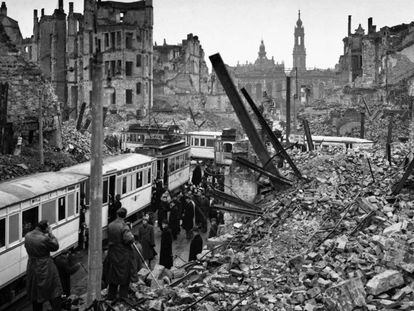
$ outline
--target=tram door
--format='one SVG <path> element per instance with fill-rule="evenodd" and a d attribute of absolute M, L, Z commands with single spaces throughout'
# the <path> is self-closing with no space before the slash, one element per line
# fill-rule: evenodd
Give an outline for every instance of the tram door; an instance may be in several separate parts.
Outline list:
<path fill-rule="evenodd" d="M 109 194 L 113 197 L 111 198 L 115 199 L 115 187 L 116 179 L 116 175 L 111 175 L 109 178 Z"/>
<path fill-rule="evenodd" d="M 164 187 L 168 187 L 168 166 L 169 168 L 168 163 L 168 158 L 164 159 L 164 174 L 163 179 Z"/>

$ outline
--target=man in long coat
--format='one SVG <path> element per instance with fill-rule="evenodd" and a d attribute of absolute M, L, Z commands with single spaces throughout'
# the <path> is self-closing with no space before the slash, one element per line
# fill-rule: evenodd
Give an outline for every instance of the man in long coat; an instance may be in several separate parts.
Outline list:
<path fill-rule="evenodd" d="M 195 204 L 193 200 L 188 196 L 187 195 L 183 210 L 183 215 L 182 226 L 185 230 L 186 232 L 186 237 L 187 239 L 191 239 L 192 235 L 192 230 L 194 226 L 194 216 Z"/>
<path fill-rule="evenodd" d="M 137 280 L 136 270 L 137 270 L 134 252 L 132 245 L 134 242 L 134 236 L 129 227 L 124 220 L 128 211 L 124 208 L 117 209 L 117 219 L 108 225 L 108 254 L 106 258 L 105 267 L 104 271 L 107 283 L 109 283 L 107 300 L 114 300 L 117 294 L 119 285 L 119 294 L 120 298 L 127 298 L 128 294 L 129 282 Z"/>
<path fill-rule="evenodd" d="M 160 256 L 159 264 L 163 266 L 168 269 L 172 268 L 173 263 L 172 248 L 172 237 L 171 230 L 168 228 L 168 224 L 165 220 L 162 225 L 163 230 L 161 235 L 160 254 L 159 258 Z"/>
<path fill-rule="evenodd" d="M 142 255 L 147 262 L 147 263 L 150 267 L 151 260 L 155 257 L 156 253 L 154 249 L 155 245 L 154 238 L 154 230 L 153 226 L 148 223 L 149 219 L 149 215 L 145 215 L 143 218 L 142 222 L 138 227 L 136 232 L 135 233 L 136 239 L 138 240 L 142 247 Z"/>
<path fill-rule="evenodd" d="M 173 240 L 176 240 L 178 235 L 180 231 L 180 221 L 181 217 L 177 204 L 176 200 L 172 200 L 170 204 L 170 212 L 168 225 L 171 231 Z"/>
<path fill-rule="evenodd" d="M 33 311 L 43 311 L 43 302 L 49 301 L 54 311 L 61 310 L 61 303 L 62 287 L 57 268 L 49 253 L 59 249 L 59 244 L 55 236 L 51 233 L 49 225 L 47 220 L 41 220 L 34 230 L 30 231 L 25 236 L 25 240 L 24 244 L 29 257 L 27 265 L 27 294 L 33 306 Z"/>

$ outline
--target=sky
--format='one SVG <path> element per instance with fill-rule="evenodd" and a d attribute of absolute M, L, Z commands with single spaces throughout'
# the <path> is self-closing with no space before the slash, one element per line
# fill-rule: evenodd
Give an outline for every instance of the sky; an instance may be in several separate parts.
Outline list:
<path fill-rule="evenodd" d="M 207 65 L 211 68 L 208 56 L 219 52 L 225 62 L 230 65 L 256 61 L 260 43 L 263 38 L 268 58 L 274 56 L 275 62 L 284 62 L 286 68 L 292 68 L 292 53 L 294 41 L 294 28 L 300 9 L 305 32 L 305 44 L 307 55 L 307 67 L 328 68 L 334 67 L 343 51 L 342 39 L 347 35 L 347 23 L 348 15 L 352 15 L 352 31 L 361 24 L 366 31 L 368 18 L 373 16 L 373 23 L 378 29 L 384 26 L 391 26 L 403 23 L 409 23 L 414 20 L 414 0 L 249 0 L 153 0 L 154 14 L 154 41 L 161 45 L 166 38 L 167 44 L 178 44 L 190 33 L 198 36 L 205 52 Z M 8 15 L 18 21 L 24 37 L 31 36 L 33 27 L 33 9 L 45 8 L 45 14 L 50 15 L 57 6 L 58 0 L 6 0 Z M 75 12 L 83 13 L 83 0 L 73 0 Z M 64 0 L 64 10 L 68 11 L 68 0 Z M 122 2 L 132 2 L 128 0 L 118 0 Z"/>

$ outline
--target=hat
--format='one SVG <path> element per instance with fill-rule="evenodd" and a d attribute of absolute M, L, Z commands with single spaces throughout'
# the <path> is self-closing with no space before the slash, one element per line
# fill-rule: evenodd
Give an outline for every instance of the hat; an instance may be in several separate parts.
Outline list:
<path fill-rule="evenodd" d="M 145 220 L 149 221 L 149 216 L 150 215 L 146 214 L 143 216 L 143 220 Z"/>

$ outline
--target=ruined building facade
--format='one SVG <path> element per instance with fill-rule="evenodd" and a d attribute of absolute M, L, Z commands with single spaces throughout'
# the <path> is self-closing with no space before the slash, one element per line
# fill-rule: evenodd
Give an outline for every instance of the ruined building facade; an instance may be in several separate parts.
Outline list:
<path fill-rule="evenodd" d="M 166 44 L 165 38 L 163 45 L 154 45 L 154 91 L 156 95 L 181 94 L 206 94 L 208 91 L 208 85 L 209 75 L 207 66 L 205 60 L 205 54 L 198 37 L 190 33 L 184 41 L 183 39 L 181 44 L 173 45 Z"/>
<path fill-rule="evenodd" d="M 52 82 L 63 108 L 64 119 L 77 117 L 82 103 L 86 103 L 87 108 L 91 103 L 92 81 L 92 68 L 90 61 L 96 51 L 101 51 L 103 56 L 104 86 L 113 89 L 104 96 L 104 105 L 110 113 L 117 113 L 123 116 L 143 116 L 152 105 L 153 83 L 152 72 L 153 64 L 152 60 L 153 52 L 153 13 L 152 0 L 145 0 L 129 3 L 109 1 L 84 0 L 84 14 L 75 13 L 73 3 L 69 2 L 69 13 L 65 13 L 63 7 L 63 0 L 58 0 L 58 7 L 52 15 L 45 15 L 43 8 L 39 19 L 38 11 L 34 9 L 34 22 L 33 35 L 30 41 L 26 43 L 25 48 L 28 52 L 28 58 L 39 65 L 42 71 Z"/>

